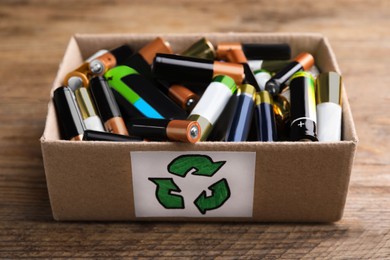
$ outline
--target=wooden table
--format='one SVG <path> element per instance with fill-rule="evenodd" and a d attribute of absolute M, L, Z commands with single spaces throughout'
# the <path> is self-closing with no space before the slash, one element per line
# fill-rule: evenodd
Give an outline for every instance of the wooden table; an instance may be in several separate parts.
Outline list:
<path fill-rule="evenodd" d="M 65 257 L 167 257 L 178 256 L 185 257 L 226 258 L 319 258 L 340 259 L 375 258 L 390 259 L 390 119 L 389 113 L 390 93 L 389 61 L 390 57 L 390 2 L 386 0 L 380 1 L 282 1 L 221 1 L 167 1 L 163 4 L 159 1 L 75 1 L 47 1 L 1 0 L 0 5 L 0 235 L 0 258 Z M 47 191 L 39 141 L 44 125 L 50 88 L 69 38 L 73 33 L 184 32 L 209 32 L 213 31 L 278 32 L 321 32 L 329 38 L 343 73 L 360 139 L 343 220 L 333 224 L 257 224 L 225 223 L 219 224 L 185 223 L 60 223 L 53 221 Z"/>

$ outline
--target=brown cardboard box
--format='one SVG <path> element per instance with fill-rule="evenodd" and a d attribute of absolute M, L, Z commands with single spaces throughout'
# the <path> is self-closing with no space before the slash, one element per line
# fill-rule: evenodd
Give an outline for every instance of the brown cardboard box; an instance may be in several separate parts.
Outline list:
<path fill-rule="evenodd" d="M 114 143 L 108 142 L 81 142 L 60 140 L 55 111 L 52 102 L 49 103 L 46 124 L 41 143 L 48 188 L 53 213 L 55 220 L 98 220 L 102 221 L 141 220 L 180 220 L 225 221 L 231 220 L 248 221 L 295 222 L 333 222 L 342 218 L 355 151 L 358 141 L 345 89 L 343 90 L 343 119 L 342 142 L 332 143 L 277 142 L 273 143 L 251 142 L 234 143 L 212 142 L 202 142 L 195 145 L 169 142 Z M 171 152 L 184 153 L 207 153 L 211 151 L 230 152 L 233 157 L 243 158 L 247 156 L 238 152 L 251 152 L 254 175 L 249 186 L 249 207 L 246 214 L 240 215 L 235 205 L 223 205 L 226 213 L 216 214 L 205 214 L 183 215 L 180 209 L 170 210 L 168 215 L 149 215 L 136 212 L 135 205 L 148 206 L 149 201 L 143 201 L 141 193 L 135 200 L 135 185 L 132 172 L 134 166 L 129 152 L 135 151 L 145 152 L 152 151 L 164 151 L 160 155 L 168 156 Z M 336 71 L 340 73 L 334 54 L 327 39 L 318 34 L 210 33 L 212 34 L 178 34 L 160 35 L 169 42 L 175 52 L 180 52 L 202 36 L 206 36 L 213 44 L 223 41 L 239 41 L 247 43 L 290 43 L 293 57 L 303 51 L 312 53 L 321 71 Z M 52 91 L 61 85 L 62 80 L 67 73 L 80 65 L 85 58 L 102 48 L 110 49 L 126 43 L 137 49 L 156 37 L 155 35 L 120 34 L 122 35 L 75 35 L 70 41 L 53 86 Z M 235 196 L 233 186 L 240 183 L 240 171 L 233 173 L 239 177 L 231 186 L 231 197 Z M 192 187 L 197 187 L 197 180 L 205 180 L 198 175 L 199 179 L 191 177 Z M 144 191 L 150 193 L 158 193 L 154 189 Z M 198 188 L 199 192 L 208 188 L 203 186 Z M 192 203 L 186 201 L 186 207 Z M 226 167 L 227 171 L 235 169 Z"/>

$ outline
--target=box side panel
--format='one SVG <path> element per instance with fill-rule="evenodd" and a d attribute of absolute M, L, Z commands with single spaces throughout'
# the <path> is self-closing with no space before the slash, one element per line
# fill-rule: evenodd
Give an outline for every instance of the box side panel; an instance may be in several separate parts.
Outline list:
<path fill-rule="evenodd" d="M 299 221 L 318 222 L 331 222 L 340 219 L 343 212 L 355 146 L 351 141 L 342 143 L 312 144 L 300 143 L 293 145 L 281 144 L 277 146 L 263 146 L 257 148 L 257 155 L 254 212 L 254 219 L 261 221 L 270 221 L 295 222 Z"/>
<path fill-rule="evenodd" d="M 133 207 L 131 170 L 130 158 L 127 154 L 111 144 L 99 145 L 95 143 L 88 143 L 59 141 L 57 142 L 44 142 L 42 145 L 47 182 L 53 214 L 56 220 L 126 220 L 133 219 Z"/>
<path fill-rule="evenodd" d="M 205 142 L 196 145 L 161 143 L 131 143 L 113 144 L 108 142 L 100 143 L 93 142 L 86 144 L 74 142 L 58 141 L 43 143 L 43 149 L 47 174 L 47 180 L 54 217 L 59 220 L 187 220 L 217 221 L 226 220 L 285 222 L 290 221 L 329 222 L 338 220 L 342 214 L 346 196 L 355 145 L 351 142 L 321 144 L 317 143 L 237 143 L 233 144 Z M 135 218 L 132 183 L 130 151 L 256 151 L 256 169 L 254 199 L 253 218 L 204 218 L 200 219 L 186 218 Z"/>

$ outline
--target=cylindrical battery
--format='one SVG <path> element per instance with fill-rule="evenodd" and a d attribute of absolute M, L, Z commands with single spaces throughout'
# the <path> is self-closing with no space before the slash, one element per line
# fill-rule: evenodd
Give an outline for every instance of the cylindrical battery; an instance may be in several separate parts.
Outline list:
<path fill-rule="evenodd" d="M 181 53 L 181 55 L 190 57 L 201 58 L 205 59 L 214 60 L 216 55 L 215 49 L 211 42 L 206 39 L 204 37 L 194 43 L 187 49 Z"/>
<path fill-rule="evenodd" d="M 217 50 L 217 56 L 224 56 L 227 51 L 234 49 L 241 49 L 248 60 L 279 60 L 290 59 L 291 55 L 290 45 L 283 43 L 279 44 L 279 43 L 272 44 L 256 43 L 250 43 L 228 42 L 218 43 Z"/>
<path fill-rule="evenodd" d="M 83 64 L 73 71 L 68 73 L 65 77 L 64 80 L 64 85 L 67 86 L 74 91 L 78 88 L 82 86 L 87 88 L 89 84 L 89 80 L 92 75 L 89 68 L 89 64 L 88 62 L 84 62 Z"/>
<path fill-rule="evenodd" d="M 95 107 L 88 91 L 86 87 L 81 87 L 75 90 L 75 92 L 76 100 L 86 127 L 86 129 L 90 130 L 101 131 L 103 132 L 104 130 L 102 123 L 98 115 L 97 115 Z"/>
<path fill-rule="evenodd" d="M 120 65 L 108 71 L 104 76 L 107 80 L 109 85 L 119 93 L 141 113 L 144 117 L 162 119 L 184 119 L 187 117 L 187 113 L 158 89 L 151 81 L 141 75 L 134 69 L 124 65 Z"/>
<path fill-rule="evenodd" d="M 184 109 L 189 109 L 193 107 L 194 103 L 198 99 L 197 95 L 187 88 L 183 86 L 175 85 L 176 87 L 172 89 L 169 83 L 155 80 L 151 72 L 151 65 L 156 54 L 159 53 L 165 53 L 169 54 L 173 53 L 169 43 L 165 41 L 162 38 L 158 37 L 146 45 L 141 48 L 137 53 L 122 61 L 121 60 L 122 65 L 125 65 L 132 68 L 144 77 L 150 81 L 164 93 L 169 96 L 179 105 Z"/>
<path fill-rule="evenodd" d="M 104 132 L 89 130 L 85 130 L 87 131 L 84 131 L 83 139 L 81 140 L 86 141 L 106 141 L 125 142 L 139 142 L 144 140 L 142 138 L 134 137 L 130 137 L 126 135 L 122 135 L 118 134 Z"/>
<path fill-rule="evenodd" d="M 105 129 L 109 132 L 124 135 L 129 135 L 127 130 L 118 106 L 116 101 L 110 88 L 107 83 L 103 77 L 95 77 L 91 79 L 90 86 L 90 90 L 98 111 L 104 123 Z"/>
<path fill-rule="evenodd" d="M 292 76 L 291 81 L 289 86 L 290 90 L 291 118 L 291 122 L 290 139 L 293 141 L 318 141 L 317 136 L 317 128 L 316 123 L 317 119 L 316 114 L 315 88 L 314 84 L 314 80 L 311 75 L 307 72 L 300 71 L 296 73 Z"/>
<path fill-rule="evenodd" d="M 244 70 L 242 64 L 231 63 L 227 62 L 211 61 L 211 60 L 167 54 L 157 54 L 152 66 L 153 73 L 157 78 L 165 80 L 169 82 L 188 83 L 209 83 L 217 75 L 226 75 L 234 79 L 237 84 L 241 84 L 244 78 Z"/>
<path fill-rule="evenodd" d="M 217 75 L 212 81 L 209 85 L 199 101 L 192 111 L 187 120 L 196 121 L 200 124 L 201 132 L 201 141 L 205 141 L 210 133 L 213 126 L 228 102 L 230 98 L 235 92 L 237 87 L 234 81 L 231 77 L 224 75 Z"/>
<path fill-rule="evenodd" d="M 341 102 L 342 78 L 338 73 L 334 72 L 321 73 L 317 79 L 316 90 L 317 109 L 318 131 L 318 141 L 341 141 L 341 127 L 342 111 Z"/>
<path fill-rule="evenodd" d="M 257 141 L 271 142 L 277 140 L 277 135 L 275 121 L 275 117 L 273 109 L 273 102 L 271 94 L 267 91 L 263 91 L 256 93 L 255 102 L 255 122 L 257 129 Z"/>
<path fill-rule="evenodd" d="M 108 69 L 113 67 L 117 65 L 119 61 L 123 60 L 123 57 L 131 55 L 132 51 L 128 46 L 124 45 L 110 51 L 101 50 L 94 54 L 86 60 L 83 64 L 73 71 L 67 74 L 64 79 L 64 85 L 70 87 L 74 91 L 80 87 L 88 87 L 90 78 L 95 75 L 103 75 Z"/>
<path fill-rule="evenodd" d="M 312 55 L 308 53 L 300 53 L 292 62 L 287 65 L 281 70 L 274 75 L 266 84 L 265 89 L 273 95 L 279 94 L 284 87 L 286 82 L 297 72 L 301 70 L 307 70 L 311 68 L 314 64 L 314 59 Z"/>
<path fill-rule="evenodd" d="M 189 143 L 196 143 L 200 138 L 201 132 L 200 125 L 196 121 L 182 120 L 155 119 L 148 118 L 141 118 L 137 119 L 132 119 L 127 122 L 128 127 L 130 135 L 145 138 L 149 140 L 167 140 L 184 142 Z"/>
<path fill-rule="evenodd" d="M 225 107 L 224 109 L 213 126 L 213 127 L 207 139 L 209 141 L 225 141 L 227 135 L 228 127 L 232 124 L 234 115 L 238 104 L 238 96 L 236 95 L 232 95 Z"/>
<path fill-rule="evenodd" d="M 245 141 L 247 140 L 251 124 L 252 116 L 254 108 L 254 102 L 256 90 L 253 86 L 248 84 L 244 84 L 239 87 L 236 95 L 238 96 L 238 103 L 234 114 L 232 123 L 229 127 L 227 136 L 226 141 L 236 142 Z"/>
<path fill-rule="evenodd" d="M 220 59 L 227 59 L 227 61 L 235 63 L 247 63 L 248 60 L 247 59 L 242 49 L 231 49 L 226 52 L 226 57 L 220 57 Z"/>
<path fill-rule="evenodd" d="M 260 91 L 264 91 L 265 90 L 265 86 L 269 79 L 270 81 L 271 77 L 271 74 L 267 71 L 263 69 L 258 69 L 253 72 L 255 79 L 259 87 Z"/>
<path fill-rule="evenodd" d="M 156 86 L 166 95 L 172 99 L 176 104 L 186 111 L 191 111 L 199 99 L 199 96 L 195 93 L 186 87 L 180 84 L 170 84 L 169 82 L 162 80 L 157 80 L 159 81 L 154 81 Z"/>
<path fill-rule="evenodd" d="M 191 111 L 192 109 L 196 104 L 199 99 L 199 96 L 184 86 L 179 84 L 174 84 L 167 87 L 167 95 L 179 105 L 184 109 L 187 111 Z"/>
<path fill-rule="evenodd" d="M 66 140 L 82 140 L 84 131 L 86 128 L 83 121 L 81 114 L 78 107 L 72 90 L 66 87 L 60 87 L 55 90 L 53 94 L 53 100 L 56 111 L 58 121 L 61 135 L 62 138 Z"/>
<path fill-rule="evenodd" d="M 139 73 L 148 79 L 152 79 L 151 66 L 153 60 L 157 53 L 161 53 L 172 54 L 173 52 L 171 48 L 169 43 L 160 37 L 157 37 L 152 41 L 147 44 L 141 48 L 138 52 L 121 62 L 120 65 L 125 65 L 134 69 Z"/>
<path fill-rule="evenodd" d="M 122 45 L 93 59 L 89 62 L 89 68 L 92 74 L 102 76 L 107 70 L 112 68 L 119 64 L 125 59 L 133 54 L 133 52 L 130 47 L 126 45 Z"/>
<path fill-rule="evenodd" d="M 290 59 L 291 57 L 291 50 L 289 45 L 285 43 L 273 43 L 269 44 L 261 43 L 243 43 L 242 46 L 244 52 L 248 60 L 281 60 Z"/>

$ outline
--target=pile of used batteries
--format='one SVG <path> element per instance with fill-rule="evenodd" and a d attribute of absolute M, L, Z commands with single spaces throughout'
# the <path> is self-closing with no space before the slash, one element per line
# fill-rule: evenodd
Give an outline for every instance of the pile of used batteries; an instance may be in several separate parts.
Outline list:
<path fill-rule="evenodd" d="M 289 44 L 248 44 L 232 42 L 218 43 L 216 48 L 205 38 L 200 39 L 179 55 L 173 53 L 169 43 L 158 37 L 135 53 L 126 44 L 110 51 L 100 50 L 88 59 L 78 68 L 66 75 L 62 87 L 55 90 L 53 96 L 62 138 L 68 140 L 121 141 L 166 140 L 193 143 L 200 141 L 228 141 L 232 142 L 251 141 L 337 141 L 341 139 L 341 76 L 334 72 L 319 73 L 311 54 L 302 52 L 291 61 Z"/>

